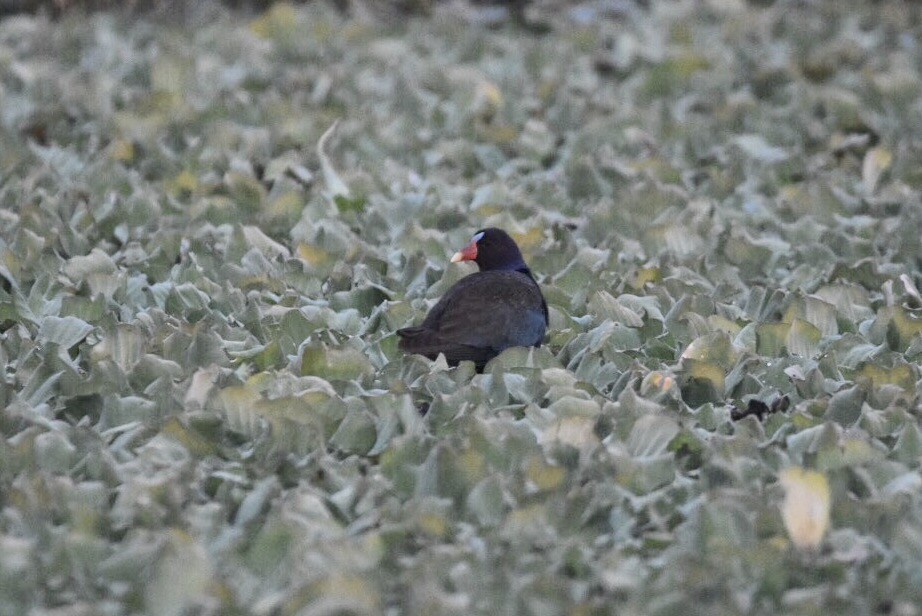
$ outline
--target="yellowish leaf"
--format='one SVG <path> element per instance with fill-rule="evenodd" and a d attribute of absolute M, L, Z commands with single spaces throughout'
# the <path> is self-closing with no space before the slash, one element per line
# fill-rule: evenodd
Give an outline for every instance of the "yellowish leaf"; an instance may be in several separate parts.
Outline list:
<path fill-rule="evenodd" d="M 828 528 L 830 519 L 831 493 L 827 477 L 822 473 L 794 466 L 783 470 L 779 479 L 786 492 L 782 510 L 782 517 L 789 536 L 794 544 L 800 549 L 816 549 L 820 544 Z"/>
<path fill-rule="evenodd" d="M 665 393 L 669 392 L 675 389 L 676 385 L 676 381 L 674 377 L 665 373 L 658 371 L 654 371 L 647 374 L 644 378 L 641 385 L 641 393 L 645 395 L 649 395 Z"/>
<path fill-rule="evenodd" d="M 329 253 L 318 247 L 303 243 L 298 245 L 297 250 L 297 256 L 308 264 L 315 267 L 327 264 L 331 260 L 331 256 Z"/>
<path fill-rule="evenodd" d="M 881 146 L 869 149 L 865 156 L 862 167 L 862 179 L 865 190 L 868 194 L 875 193 L 882 175 L 888 170 L 892 163 L 893 157 L 892 153 L 887 149 Z"/>
<path fill-rule="evenodd" d="M 648 283 L 654 283 L 659 282 L 662 278 L 662 274 L 660 268 L 642 268 L 635 271 L 629 280 L 630 286 L 635 289 L 641 289 Z"/>
<path fill-rule="evenodd" d="M 122 162 L 129 163 L 133 161 L 135 157 L 135 149 L 132 141 L 125 139 L 118 139 L 111 144 L 110 154 L 113 159 Z"/>
<path fill-rule="evenodd" d="M 513 126 L 506 124 L 491 124 L 487 125 L 479 125 L 474 128 L 479 139 L 498 145 L 508 145 L 515 141 L 519 135 L 519 131 Z"/>
<path fill-rule="evenodd" d="M 216 454 L 218 450 L 216 444 L 185 426 L 175 416 L 166 421 L 160 433 L 172 438 L 178 442 L 190 452 L 197 456 L 202 457 Z"/>
<path fill-rule="evenodd" d="M 418 525 L 421 530 L 428 535 L 436 537 L 445 537 L 448 531 L 448 525 L 444 516 L 434 513 L 425 513 L 420 516 L 418 520 Z"/>
<path fill-rule="evenodd" d="M 691 359 L 683 359 L 682 365 L 685 375 L 688 379 L 696 379 L 700 381 L 705 381 L 711 384 L 716 392 L 720 393 L 725 390 L 725 370 L 718 365 L 707 361 Z"/>
<path fill-rule="evenodd" d="M 266 39 L 271 38 L 277 38 L 281 35 L 286 35 L 297 30 L 298 25 L 296 11 L 292 4 L 288 2 L 276 2 L 271 8 L 258 18 L 251 22 L 250 29 L 256 36 Z"/>
<path fill-rule="evenodd" d="M 922 319 L 900 306 L 895 306 L 886 308 L 891 314 L 890 329 L 895 333 L 900 345 L 908 345 L 914 336 L 922 334 Z"/>
<path fill-rule="evenodd" d="M 544 238 L 544 234 L 542 228 L 536 226 L 523 233 L 513 233 L 511 234 L 521 250 L 527 255 L 540 245 Z"/>
<path fill-rule="evenodd" d="M 486 79 L 478 81 L 475 87 L 475 105 L 479 108 L 484 107 L 492 111 L 500 107 L 503 101 L 502 93 L 499 87 L 492 82 Z"/>
<path fill-rule="evenodd" d="M 796 317 L 792 322 L 786 338 L 785 345 L 791 354 L 806 357 L 811 357 L 815 355 L 817 351 L 818 344 L 822 338 L 822 332 L 809 322 Z"/>
<path fill-rule="evenodd" d="M 897 385 L 907 391 L 914 390 L 917 377 L 916 372 L 911 364 L 906 363 L 898 364 L 890 368 L 883 367 L 872 363 L 865 363 L 855 374 L 867 378 L 871 381 L 873 387 L 877 388 L 888 384 Z"/>
<path fill-rule="evenodd" d="M 542 440 L 546 442 L 555 440 L 579 448 L 586 448 L 590 449 L 598 444 L 599 440 L 594 431 L 596 420 L 594 418 L 579 416 L 571 416 L 560 419 L 547 429 Z"/>
<path fill-rule="evenodd" d="M 529 463 L 526 469 L 526 476 L 528 480 L 536 486 L 539 491 L 547 491 L 555 489 L 562 484 L 566 477 L 566 472 L 562 467 L 549 465 L 539 458 L 532 458 Z"/>
<path fill-rule="evenodd" d="M 723 332 L 732 337 L 734 337 L 738 335 L 743 328 L 735 322 L 725 317 L 718 315 L 710 315 L 707 319 L 708 325 L 715 331 Z"/>
<path fill-rule="evenodd" d="M 757 336 L 757 349 L 760 354 L 772 357 L 780 356 L 784 352 L 791 326 L 791 323 L 762 323 L 757 326 L 756 332 Z"/>
<path fill-rule="evenodd" d="M 501 213 L 504 211 L 504 207 L 502 205 L 489 203 L 481 206 L 476 210 L 477 215 L 483 218 L 487 218 Z"/>
<path fill-rule="evenodd" d="M 474 448 L 468 448 L 463 451 L 459 457 L 459 469 L 464 475 L 467 481 L 472 484 L 482 479 L 487 474 L 487 465 L 486 460 L 483 454 Z"/>
<path fill-rule="evenodd" d="M 193 173 L 188 170 L 183 170 L 170 181 L 169 188 L 170 192 L 176 195 L 192 193 L 198 188 L 198 179 Z"/>
<path fill-rule="evenodd" d="M 333 573 L 311 588 L 310 596 L 312 601 L 303 609 L 295 610 L 299 613 L 324 614 L 369 614 L 382 613 L 379 594 L 371 578 L 352 574 Z"/>

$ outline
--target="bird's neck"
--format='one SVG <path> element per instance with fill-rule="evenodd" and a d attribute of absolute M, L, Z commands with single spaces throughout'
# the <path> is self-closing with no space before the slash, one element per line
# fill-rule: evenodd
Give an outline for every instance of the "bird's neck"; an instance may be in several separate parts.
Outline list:
<path fill-rule="evenodd" d="M 526 275 L 532 279 L 532 280 L 536 280 L 533 274 L 528 266 L 522 261 L 520 261 L 511 265 L 505 269 L 509 271 L 515 271 Z"/>
<path fill-rule="evenodd" d="M 521 258 L 517 260 L 499 265 L 495 265 L 481 269 L 481 271 L 516 271 L 532 276 L 530 269 L 527 266 Z"/>

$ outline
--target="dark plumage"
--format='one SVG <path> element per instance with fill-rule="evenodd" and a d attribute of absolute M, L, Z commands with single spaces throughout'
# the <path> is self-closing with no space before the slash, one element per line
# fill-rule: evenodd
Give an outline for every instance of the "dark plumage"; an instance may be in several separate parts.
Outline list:
<path fill-rule="evenodd" d="M 477 232 L 469 245 L 452 257 L 452 261 L 474 260 L 480 268 L 480 272 L 469 275 L 451 287 L 432 309 L 420 326 L 398 330 L 400 349 L 408 353 L 417 353 L 434 359 L 442 352 L 451 366 L 465 360 L 473 361 L 479 371 L 491 359 L 507 348 L 515 346 L 540 346 L 548 325 L 547 305 L 538 285 L 524 261 L 518 246 L 506 232 L 497 228 L 489 228 Z"/>

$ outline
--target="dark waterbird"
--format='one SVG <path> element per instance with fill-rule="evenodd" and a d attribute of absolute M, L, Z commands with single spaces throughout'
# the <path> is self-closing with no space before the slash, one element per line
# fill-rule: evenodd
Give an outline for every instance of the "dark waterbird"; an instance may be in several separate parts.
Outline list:
<path fill-rule="evenodd" d="M 488 361 L 507 348 L 517 346 L 540 346 L 548 325 L 548 308 L 542 293 L 514 240 L 503 229 L 487 228 L 477 232 L 468 245 L 452 257 L 451 262 L 474 261 L 481 270 L 464 278 L 451 287 L 430 311 L 421 325 L 398 330 L 399 348 L 407 353 L 417 353 L 432 359 L 443 353 L 449 364 L 453 366 L 464 360 L 473 361 L 480 372 Z"/>

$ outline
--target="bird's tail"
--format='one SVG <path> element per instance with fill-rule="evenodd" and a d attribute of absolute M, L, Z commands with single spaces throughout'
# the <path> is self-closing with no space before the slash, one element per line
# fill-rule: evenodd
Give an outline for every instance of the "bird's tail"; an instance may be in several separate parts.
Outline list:
<path fill-rule="evenodd" d="M 491 348 L 476 347 L 447 340 L 434 331 L 419 327 L 402 328 L 396 332 L 400 338 L 398 345 L 401 350 L 407 353 L 416 353 L 435 360 L 440 353 L 444 354 L 449 364 L 453 366 L 465 360 L 474 361 L 479 371 L 491 359 L 497 355 L 496 351 Z"/>

